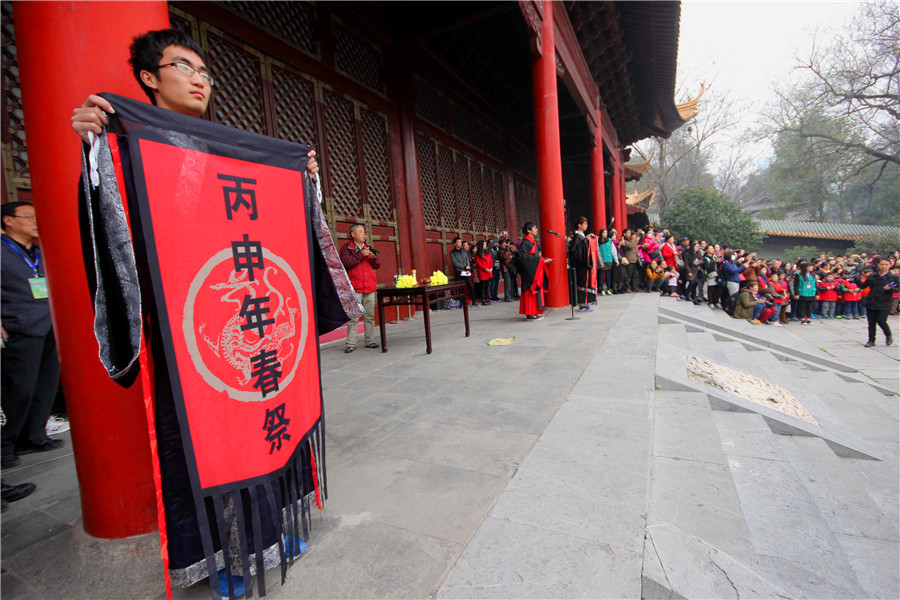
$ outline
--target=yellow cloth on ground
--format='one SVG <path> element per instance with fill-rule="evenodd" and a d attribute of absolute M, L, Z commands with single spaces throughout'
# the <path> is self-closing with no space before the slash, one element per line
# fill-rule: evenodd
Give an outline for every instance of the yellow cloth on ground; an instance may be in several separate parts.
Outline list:
<path fill-rule="evenodd" d="M 504 346 L 511 345 L 515 340 L 515 336 L 510 338 L 497 338 L 491 339 L 488 343 L 488 345 L 497 346 Z"/>

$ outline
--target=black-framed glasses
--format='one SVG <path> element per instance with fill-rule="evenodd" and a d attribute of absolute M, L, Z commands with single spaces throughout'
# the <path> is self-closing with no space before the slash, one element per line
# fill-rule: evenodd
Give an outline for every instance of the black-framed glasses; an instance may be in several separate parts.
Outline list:
<path fill-rule="evenodd" d="M 213 77 L 208 72 L 202 71 L 186 63 L 180 62 L 173 62 L 162 64 L 157 66 L 157 69 L 169 66 L 175 67 L 178 72 L 183 75 L 190 78 L 196 73 L 200 74 L 201 79 L 211 87 L 215 85 Z"/>
<path fill-rule="evenodd" d="M 32 222 L 36 222 L 36 219 L 37 220 L 35 215 L 10 215 L 14 218 L 18 218 L 31 220 Z"/>

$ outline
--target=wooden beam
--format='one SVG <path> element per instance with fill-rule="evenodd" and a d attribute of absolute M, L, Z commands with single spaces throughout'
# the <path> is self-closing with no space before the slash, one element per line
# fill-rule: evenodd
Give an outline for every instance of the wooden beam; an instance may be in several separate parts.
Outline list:
<path fill-rule="evenodd" d="M 446 24 L 440 26 L 420 34 L 411 39 L 411 42 L 422 43 L 449 32 L 473 25 L 479 22 L 497 15 L 512 11 L 518 7 L 514 3 L 508 2 L 482 11 Z M 441 4 L 433 4 L 437 8 Z"/>

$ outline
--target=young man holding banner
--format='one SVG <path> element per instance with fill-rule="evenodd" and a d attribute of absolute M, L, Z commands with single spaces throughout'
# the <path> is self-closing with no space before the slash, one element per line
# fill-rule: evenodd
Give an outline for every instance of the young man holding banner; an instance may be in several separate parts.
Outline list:
<path fill-rule="evenodd" d="M 128 387 L 140 376 L 153 443 L 158 439 L 157 489 L 161 491 L 160 526 L 164 565 L 177 586 L 188 586 L 210 575 L 214 598 L 252 593 L 252 574 L 265 594 L 264 571 L 281 563 L 283 582 L 286 567 L 305 547 L 311 494 L 327 496 L 324 463 L 324 424 L 319 377 L 317 337 L 363 314 L 324 220 L 314 184 L 318 168 L 311 148 L 195 119 L 206 111 L 215 82 L 206 64 L 202 48 L 189 36 L 171 29 L 137 36 L 132 44 L 130 61 L 135 77 L 155 108 L 113 94 L 91 95 L 72 116 L 72 127 L 91 148 L 83 163 L 82 227 L 101 361 L 112 378 Z"/>

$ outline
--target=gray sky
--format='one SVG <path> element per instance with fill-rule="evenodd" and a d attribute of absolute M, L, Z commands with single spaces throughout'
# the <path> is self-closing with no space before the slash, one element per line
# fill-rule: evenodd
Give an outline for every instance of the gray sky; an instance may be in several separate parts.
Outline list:
<path fill-rule="evenodd" d="M 742 2 L 683 0 L 681 21 L 678 74 L 679 103 L 694 96 L 699 89 L 699 84 L 703 79 L 741 101 L 744 117 L 740 128 L 750 127 L 757 121 L 759 112 L 774 96 L 772 90 L 777 82 L 790 79 L 796 56 L 809 49 L 815 30 L 825 35 L 830 30 L 836 30 L 851 20 L 858 7 L 857 2 Z M 771 146 L 763 142 L 752 149 L 760 158 L 771 153 Z"/>

